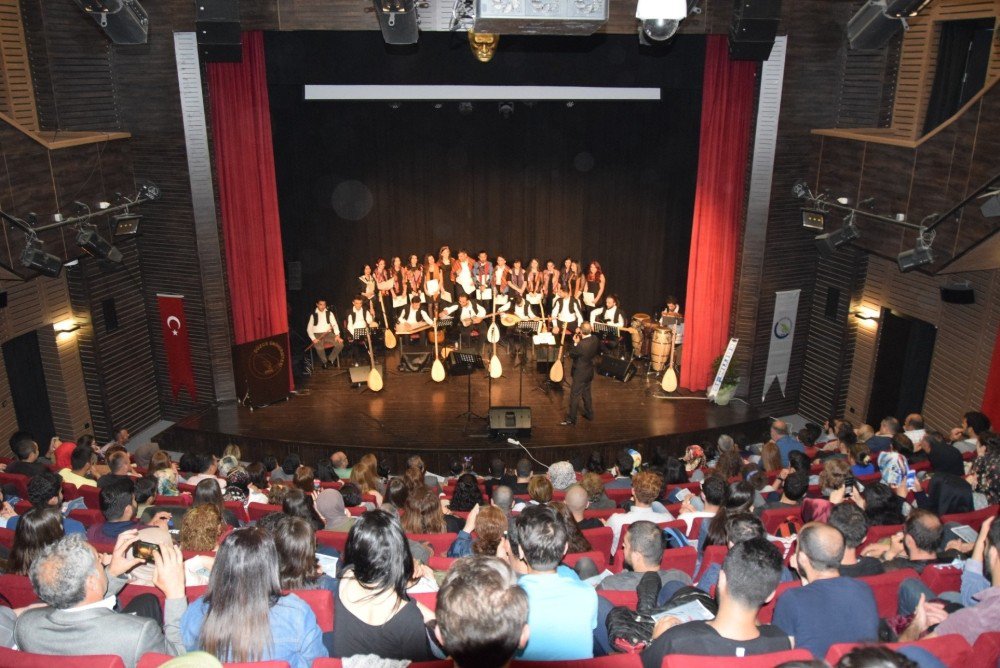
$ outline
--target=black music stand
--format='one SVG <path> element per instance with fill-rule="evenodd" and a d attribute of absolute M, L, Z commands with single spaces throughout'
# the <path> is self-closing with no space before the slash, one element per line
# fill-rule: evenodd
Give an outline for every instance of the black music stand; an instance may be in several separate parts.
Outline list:
<path fill-rule="evenodd" d="M 481 355 L 471 352 L 453 351 L 447 359 L 448 373 L 453 376 L 463 375 L 467 376 L 467 411 L 455 416 L 459 418 L 465 417 L 467 423 L 473 418 L 485 420 L 488 419 L 472 411 L 471 394 L 471 380 L 473 372 L 477 369 L 486 369 Z"/>

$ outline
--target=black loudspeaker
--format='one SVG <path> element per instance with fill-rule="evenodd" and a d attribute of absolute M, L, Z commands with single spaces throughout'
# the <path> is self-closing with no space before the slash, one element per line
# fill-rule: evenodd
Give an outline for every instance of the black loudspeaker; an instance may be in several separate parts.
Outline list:
<path fill-rule="evenodd" d="M 558 350 L 558 346 L 550 345 L 535 345 L 534 348 L 536 363 L 536 369 L 538 373 L 548 374 L 556 358 Z"/>
<path fill-rule="evenodd" d="M 631 359 L 622 359 L 610 356 L 601 356 L 598 368 L 598 372 L 603 375 L 627 383 L 634 376 L 636 369 Z"/>
<path fill-rule="evenodd" d="M 419 29 L 416 3 L 412 0 L 373 0 L 373 6 L 385 43 L 392 45 L 403 45 L 416 44 L 419 37 Z"/>
<path fill-rule="evenodd" d="M 489 431 L 492 436 L 516 436 L 521 437 L 530 435 L 532 427 L 531 408 L 520 406 L 510 406 L 508 407 L 492 407 L 489 411 Z"/>
<path fill-rule="evenodd" d="M 957 304 L 971 304 L 975 303 L 975 292 L 971 285 L 948 285 L 940 287 L 940 293 L 942 301 L 946 303 Z"/>
<path fill-rule="evenodd" d="M 196 27 L 199 53 L 203 62 L 240 62 L 242 55 L 241 30 L 238 0 L 199 0 L 197 6 Z"/>
<path fill-rule="evenodd" d="M 432 358 L 432 352 L 417 349 L 409 350 L 404 348 L 401 353 L 401 357 L 399 366 L 399 370 L 405 372 L 420 372 L 425 370 L 431 364 Z"/>
<path fill-rule="evenodd" d="M 75 0 L 77 4 L 90 16 L 115 44 L 143 44 L 147 42 L 148 28 L 148 15 L 142 6 L 134 0 Z"/>
<path fill-rule="evenodd" d="M 781 8 L 781 0 L 735 0 L 733 19 L 729 32 L 729 49 L 730 57 L 735 60 L 768 60 L 777 31 Z"/>
<path fill-rule="evenodd" d="M 371 370 L 371 366 L 367 365 L 361 366 L 353 366 L 349 367 L 349 382 L 352 387 L 358 387 L 366 384 Z"/>

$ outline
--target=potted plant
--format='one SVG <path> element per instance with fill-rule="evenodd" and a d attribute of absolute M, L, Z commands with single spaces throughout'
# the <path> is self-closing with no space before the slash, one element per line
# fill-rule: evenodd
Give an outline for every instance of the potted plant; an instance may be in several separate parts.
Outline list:
<path fill-rule="evenodd" d="M 737 388 L 741 380 L 741 374 L 736 365 L 732 361 L 727 368 L 718 392 L 713 401 L 718 405 L 728 405 L 735 394 Z M 723 358 L 721 355 L 712 362 L 711 382 L 713 382 L 717 374 Z"/>

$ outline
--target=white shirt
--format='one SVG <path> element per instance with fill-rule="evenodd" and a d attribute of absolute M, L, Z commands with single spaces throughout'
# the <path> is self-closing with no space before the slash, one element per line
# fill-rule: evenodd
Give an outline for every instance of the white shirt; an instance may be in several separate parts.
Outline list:
<path fill-rule="evenodd" d="M 363 308 L 356 310 L 352 309 L 347 319 L 347 329 L 352 335 L 355 330 L 373 326 L 372 325 L 372 320 L 371 313 Z"/>
<path fill-rule="evenodd" d="M 610 309 L 604 308 L 599 308 L 595 309 L 591 312 L 590 321 L 593 323 L 599 321 L 605 323 L 612 324 L 620 326 L 624 326 L 624 319 L 617 305 Z"/>
<path fill-rule="evenodd" d="M 468 291 L 471 291 L 474 286 L 470 266 L 465 262 L 460 262 L 460 268 L 455 282 L 462 286 Z"/>
<path fill-rule="evenodd" d="M 562 298 L 557 298 L 554 303 L 553 308 L 552 319 L 556 322 L 565 322 L 570 323 L 574 322 L 581 323 L 583 319 L 576 301 L 571 298 L 564 299 Z"/>
<path fill-rule="evenodd" d="M 619 513 L 611 515 L 607 522 L 607 526 L 612 528 L 613 536 L 611 554 L 614 555 L 617 550 L 620 540 L 622 529 L 626 526 L 638 521 L 647 520 L 656 523 L 672 521 L 674 518 L 669 512 L 665 513 L 656 513 L 650 508 L 642 508 L 634 507 L 627 513 Z"/>
<path fill-rule="evenodd" d="M 924 438 L 926 431 L 925 429 L 920 429 L 916 430 L 909 430 L 904 432 L 913 444 L 916 445 Z"/>
<path fill-rule="evenodd" d="M 108 596 L 101 600 L 84 605 L 65 609 L 63 611 L 72 613 L 96 609 L 104 609 L 113 610 L 117 602 L 116 596 Z"/>
<path fill-rule="evenodd" d="M 430 317 L 426 310 L 418 307 L 415 311 L 412 307 L 400 312 L 399 321 L 408 323 L 412 325 L 416 325 L 421 321 L 429 325 L 433 325 L 433 321 Z"/>
<path fill-rule="evenodd" d="M 335 315 L 329 310 L 325 308 L 323 312 L 316 309 L 310 317 L 307 326 L 307 332 L 312 340 L 318 339 L 332 330 L 336 336 L 340 336 L 340 330 Z"/>
<path fill-rule="evenodd" d="M 445 313 L 450 315 L 454 314 L 454 318 L 460 321 L 470 319 L 476 317 L 485 317 L 485 311 L 481 306 L 470 301 L 467 305 L 463 307 L 457 304 L 445 309 Z"/>

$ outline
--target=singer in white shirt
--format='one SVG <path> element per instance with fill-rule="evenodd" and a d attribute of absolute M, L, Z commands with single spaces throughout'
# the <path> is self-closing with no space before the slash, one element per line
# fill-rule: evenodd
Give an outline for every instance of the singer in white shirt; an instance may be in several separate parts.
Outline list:
<path fill-rule="evenodd" d="M 312 348 L 318 357 L 323 369 L 330 368 L 332 361 L 338 358 L 344 346 L 344 342 L 340 334 L 340 329 L 335 315 L 327 307 L 325 300 L 318 300 L 314 311 L 310 316 L 307 326 L 307 331 L 313 344 Z"/>

